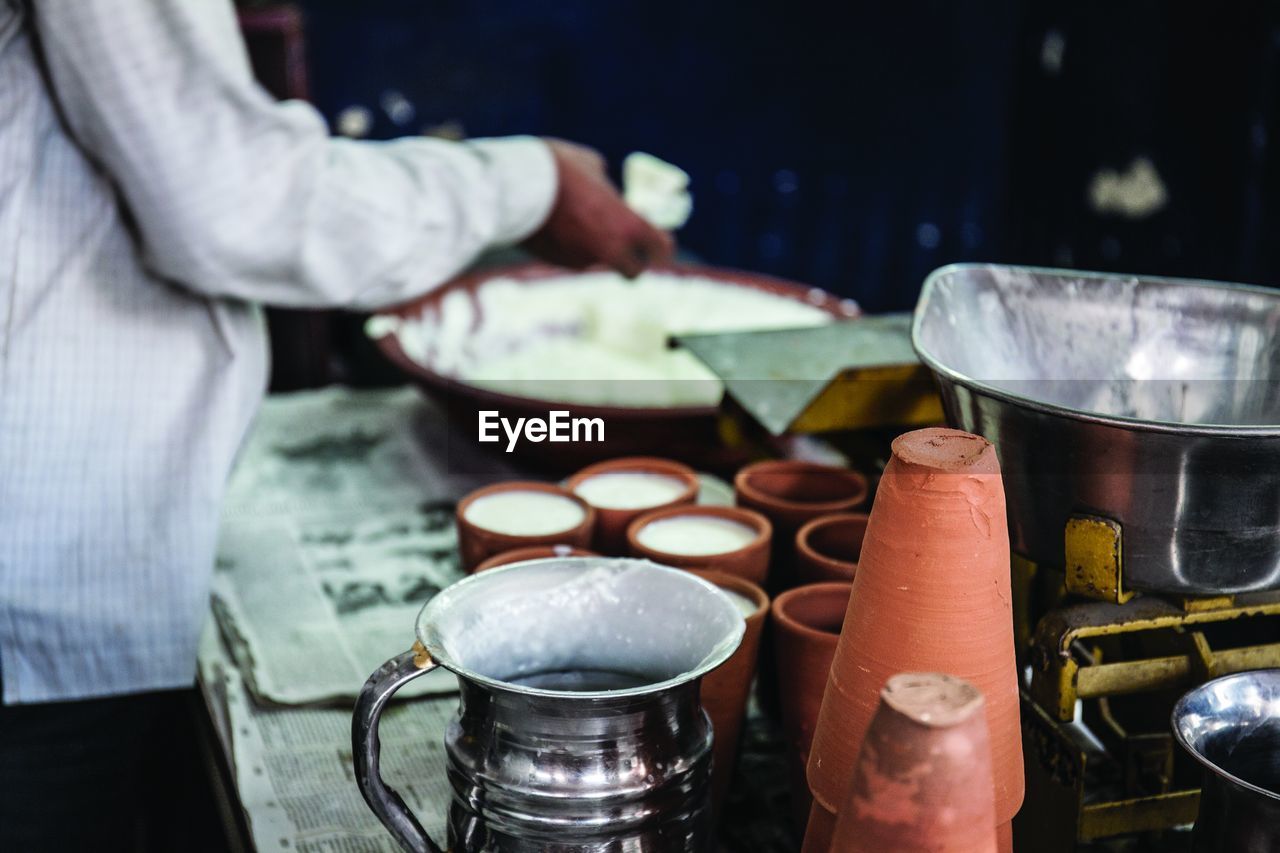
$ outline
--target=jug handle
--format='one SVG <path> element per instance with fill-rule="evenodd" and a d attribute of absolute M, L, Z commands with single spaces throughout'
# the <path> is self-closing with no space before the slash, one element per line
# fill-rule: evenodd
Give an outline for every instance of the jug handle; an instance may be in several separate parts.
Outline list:
<path fill-rule="evenodd" d="M 379 720 L 388 701 L 401 686 L 439 667 L 418 642 L 412 649 L 389 660 L 371 675 L 360 692 L 353 712 L 352 729 L 353 759 L 357 783 L 365 800 L 380 820 L 405 850 L 411 853 L 443 853 L 442 849 L 432 841 L 399 795 L 382 780 L 379 766 L 380 744 L 378 734 Z"/>

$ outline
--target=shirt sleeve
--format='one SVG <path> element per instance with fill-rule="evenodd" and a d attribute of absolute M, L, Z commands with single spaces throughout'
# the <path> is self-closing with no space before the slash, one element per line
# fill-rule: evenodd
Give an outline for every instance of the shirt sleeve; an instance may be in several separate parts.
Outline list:
<path fill-rule="evenodd" d="M 547 146 L 537 139 L 517 137 L 460 143 L 418 138 L 379 142 L 332 139 L 320 114 L 303 102 L 276 102 L 254 82 L 230 0 L 33 0 L 35 25 L 54 93 L 70 131 L 115 184 L 136 227 L 147 263 L 160 275 L 203 294 L 285 306 L 369 308 L 404 301 L 451 277 L 489 246 L 521 241 L 545 220 L 556 193 L 556 169 Z"/>

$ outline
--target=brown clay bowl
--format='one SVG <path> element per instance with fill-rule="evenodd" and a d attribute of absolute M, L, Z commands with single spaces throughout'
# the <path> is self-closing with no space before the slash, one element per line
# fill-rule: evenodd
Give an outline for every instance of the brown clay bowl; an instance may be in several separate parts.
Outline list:
<path fill-rule="evenodd" d="M 865 503 L 869 488 L 867 478 L 857 471 L 823 464 L 794 460 L 768 460 L 748 465 L 740 470 L 734 480 L 735 492 L 738 505 L 754 509 L 769 517 L 779 531 L 792 534 L 811 519 L 824 515 L 853 511 Z"/>
<path fill-rule="evenodd" d="M 643 557 L 660 564 L 685 569 L 708 569 L 732 574 L 762 585 L 768 575 L 772 529 L 769 520 L 759 513 L 739 507 L 711 506 L 676 506 L 649 512 L 634 520 L 627 530 L 628 547 L 632 556 Z M 724 519 L 746 525 L 756 532 L 755 538 L 741 548 L 720 553 L 692 555 L 659 550 L 645 546 L 638 539 L 639 531 L 650 523 L 675 516 L 691 516 Z"/>
<path fill-rule="evenodd" d="M 620 456 L 659 453 L 717 471 L 743 463 L 739 452 L 724 448 L 717 429 L 717 407 L 627 407 L 572 404 L 487 390 L 438 372 L 413 360 L 402 348 L 395 333 L 376 338 L 376 345 L 387 359 L 465 425 L 467 436 L 474 432 L 479 410 L 500 410 L 505 417 L 546 417 L 549 408 L 570 411 L 570 417 L 602 417 L 608 426 L 605 441 L 597 443 L 519 443 L 512 454 L 543 468 L 568 471 L 586 464 Z M 692 264 L 672 264 L 657 271 L 699 276 L 746 288 L 761 290 L 812 305 L 844 320 L 860 315 L 856 304 L 813 287 L 757 274 Z M 485 281 L 501 277 L 531 282 L 573 274 L 562 268 L 539 263 L 525 263 L 508 267 L 483 269 L 460 276 L 415 300 L 383 310 L 381 314 L 413 319 L 428 311 L 438 311 L 443 299 L 455 292 L 474 294 Z M 490 450 L 497 445 L 476 445 Z"/>
<path fill-rule="evenodd" d="M 810 809 L 805 767 L 832 661 L 835 654 L 841 628 L 848 606 L 852 585 L 848 580 L 799 586 L 778 596 L 771 606 L 773 640 L 781 717 L 788 758 L 788 770 L 791 780 L 793 818 L 801 828 Z"/>
<path fill-rule="evenodd" d="M 594 464 L 580 470 L 567 480 L 565 487 L 573 493 L 583 481 L 600 474 L 620 472 L 654 473 L 674 478 L 684 483 L 685 488 L 676 498 L 659 504 L 634 508 L 595 507 L 597 519 L 593 545 L 600 553 L 613 556 L 624 556 L 628 554 L 627 527 L 638 517 L 656 509 L 693 504 L 697 497 L 700 485 L 696 472 L 688 466 L 672 460 L 656 457 L 625 457 Z"/>
<path fill-rule="evenodd" d="M 795 580 L 800 585 L 832 581 L 853 581 L 869 516 L 864 513 L 840 513 L 816 518 L 803 525 L 795 536 Z"/>
<path fill-rule="evenodd" d="M 497 554 L 486 559 L 477 565 L 472 571 L 476 573 L 506 565 L 533 560 L 567 557 L 584 557 L 601 556 L 596 552 L 567 545 L 550 545 L 519 548 Z"/>
<path fill-rule="evenodd" d="M 702 703 L 712 721 L 714 735 L 712 793 L 714 809 L 719 814 L 731 785 L 740 739 L 742 724 L 745 718 L 751 685 L 755 674 L 761 636 L 770 606 L 770 599 L 761 587 L 739 576 L 717 571 L 692 569 L 688 571 L 709 581 L 724 590 L 737 594 L 756 603 L 755 611 L 745 617 L 746 629 L 741 644 L 729 660 L 703 678 L 701 689 Z"/>
<path fill-rule="evenodd" d="M 537 481 L 508 481 L 479 489 L 471 493 L 458 503 L 455 514 L 461 563 L 465 571 L 472 572 L 482 562 L 492 556 L 517 549 L 538 546 L 566 545 L 584 549 L 589 547 L 595 524 L 595 511 L 587 503 L 558 485 Z M 511 534 L 479 527 L 465 518 L 466 509 L 478 498 L 506 491 L 532 491 L 558 495 L 572 500 L 582 508 L 584 513 L 582 520 L 572 528 L 548 534 L 524 535 Z"/>

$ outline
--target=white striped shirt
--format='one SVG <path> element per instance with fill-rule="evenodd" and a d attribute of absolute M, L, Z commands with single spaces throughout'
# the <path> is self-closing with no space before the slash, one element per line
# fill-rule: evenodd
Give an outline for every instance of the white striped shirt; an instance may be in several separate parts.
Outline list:
<path fill-rule="evenodd" d="M 458 144 L 420 139 L 378 143 L 331 140 L 318 113 L 302 103 L 277 104 L 254 84 L 229 0 L 0 0 L 0 679 L 5 703 L 63 700 L 188 685 L 193 679 L 197 638 L 205 615 L 220 501 L 232 460 L 263 392 L 267 368 L 262 324 L 253 304 L 369 307 L 407 299 L 450 277 L 487 246 L 521 240 L 543 220 L 555 195 L 554 165 L 545 144 L 524 138 Z"/>

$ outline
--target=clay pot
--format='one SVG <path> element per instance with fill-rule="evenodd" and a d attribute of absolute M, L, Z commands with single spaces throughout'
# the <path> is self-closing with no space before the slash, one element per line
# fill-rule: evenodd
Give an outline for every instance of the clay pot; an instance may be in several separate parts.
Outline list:
<path fill-rule="evenodd" d="M 712 799 L 715 813 L 720 814 L 731 784 L 752 681 L 755 675 L 761 634 L 769 608 L 769 598 L 760 586 L 740 577 L 722 572 L 692 569 L 692 573 L 704 578 L 722 589 L 742 597 L 755 604 L 755 609 L 749 614 L 745 614 L 746 628 L 741 644 L 729 660 L 703 678 L 701 689 L 702 703 L 712 722 L 714 737 L 713 750 Z"/>
<path fill-rule="evenodd" d="M 740 469 L 734 480 L 736 502 L 740 506 L 756 510 L 770 519 L 775 531 L 774 553 L 775 575 L 771 580 L 770 589 L 780 591 L 795 585 L 791 563 L 794 550 L 794 536 L 801 526 L 819 516 L 853 511 L 863 504 L 868 494 L 868 480 L 857 471 L 817 463 L 789 460 L 770 460 L 752 464 Z"/>
<path fill-rule="evenodd" d="M 815 518 L 801 527 L 795 538 L 795 580 L 798 585 L 828 581 L 852 581 L 857 568 L 868 518 L 865 513 L 842 513 Z"/>
<path fill-rule="evenodd" d="M 640 516 L 654 510 L 674 506 L 694 504 L 699 490 L 699 482 L 696 472 L 686 465 L 662 458 L 637 456 L 621 458 L 599 463 L 583 468 L 566 481 L 565 487 L 573 493 L 584 481 L 600 474 L 625 472 L 658 474 L 678 480 L 684 485 L 683 491 L 673 499 L 641 507 L 617 508 L 594 506 L 597 516 L 593 547 L 602 554 L 613 556 L 626 556 L 628 552 L 626 533 L 630 523 Z"/>
<path fill-rule="evenodd" d="M 876 710 L 882 686 L 897 672 L 945 671 L 970 682 L 983 693 L 991 745 L 996 817 L 1000 823 L 1010 820 L 1022 804 L 1024 784 L 1010 589 L 1010 554 L 1003 487 L 994 447 L 983 438 L 956 430 L 934 428 L 910 432 L 896 439 L 871 512 L 845 620 L 826 688 L 806 771 L 812 795 L 829 811 L 837 812 L 852 778 L 857 749 Z"/>
<path fill-rule="evenodd" d="M 981 692 L 966 681 L 938 673 L 905 673 L 892 676 L 882 691 L 879 706 L 868 727 L 855 764 L 851 785 L 838 815 L 831 850 L 856 853 L 996 853 L 995 804 L 990 745 Z"/>
<path fill-rule="evenodd" d="M 766 589 L 774 597 L 798 584 L 795 572 L 795 536 L 801 526 L 819 516 L 852 511 L 864 504 L 869 490 L 867 479 L 859 472 L 835 466 L 796 460 L 767 460 L 743 467 L 734 478 L 735 498 L 737 505 L 754 509 L 769 518 L 774 528 L 774 539 L 771 551 L 771 568 Z M 761 667 L 758 694 L 762 713 L 778 722 L 781 712 L 778 702 L 778 675 L 773 661 L 769 660 Z"/>
<path fill-rule="evenodd" d="M 643 557 L 663 565 L 687 569 L 704 569 L 720 571 L 741 577 L 763 586 L 768 574 L 772 529 L 768 520 L 757 512 L 737 507 L 711 506 L 678 506 L 648 512 L 632 522 L 627 531 L 628 546 L 631 556 Z M 686 554 L 656 549 L 642 544 L 638 538 L 639 531 L 650 523 L 680 516 L 687 516 L 723 519 L 745 525 L 755 531 L 755 538 L 742 547 L 714 554 Z"/>
<path fill-rule="evenodd" d="M 508 481 L 479 489 L 469 494 L 458 503 L 456 513 L 458 544 L 462 566 L 468 572 L 474 571 L 475 567 L 489 557 L 509 551 L 533 546 L 562 544 L 584 549 L 589 547 L 595 521 L 595 511 L 584 501 L 557 485 L 535 481 Z M 513 534 L 485 528 L 468 521 L 465 516 L 468 508 L 479 498 L 509 491 L 525 491 L 551 494 L 563 497 L 579 505 L 583 513 L 580 521 L 566 529 L 549 533 L 529 534 Z"/>
<path fill-rule="evenodd" d="M 854 470 L 816 463 L 794 460 L 766 460 L 746 466 L 739 471 L 734 480 L 735 492 L 740 505 L 756 509 L 793 532 L 806 522 L 821 515 L 852 511 L 862 505 L 868 494 L 868 482 L 865 476 Z"/>
<path fill-rule="evenodd" d="M 552 545 L 520 548 L 498 554 L 484 560 L 473 569 L 473 573 L 479 572 L 518 562 L 559 557 L 583 557 L 600 556 L 597 552 L 565 545 Z"/>
<path fill-rule="evenodd" d="M 812 805 L 810 810 L 802 847 L 802 853 L 829 853 L 831 846 L 837 820 L 836 814 L 827 810 L 815 800 Z"/>
<path fill-rule="evenodd" d="M 852 584 L 848 581 L 813 584 L 789 590 L 774 600 L 771 610 L 774 649 L 780 710 L 791 782 L 793 817 L 798 828 L 802 831 L 811 805 L 805 774 L 809 751 L 830 668 L 849 601 Z"/>

